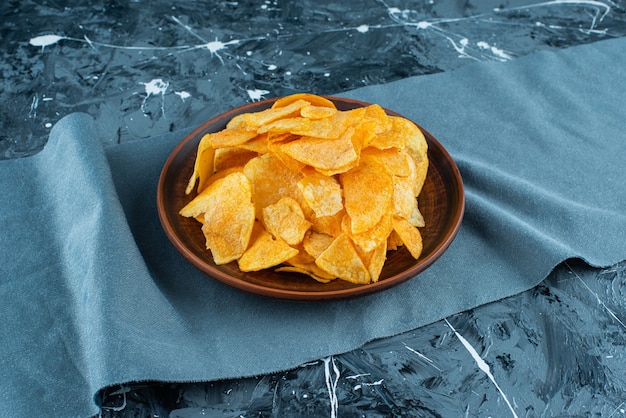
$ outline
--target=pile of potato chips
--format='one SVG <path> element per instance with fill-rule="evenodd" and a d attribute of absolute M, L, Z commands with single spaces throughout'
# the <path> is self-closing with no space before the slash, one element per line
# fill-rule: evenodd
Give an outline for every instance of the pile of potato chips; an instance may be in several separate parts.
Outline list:
<path fill-rule="evenodd" d="M 418 228 L 425 225 L 416 200 L 425 181 L 428 166 L 427 143 L 420 129 L 408 119 L 388 115 L 376 104 L 341 112 L 326 98 L 309 94 L 297 94 L 277 100 L 270 109 L 235 116 L 222 131 L 205 135 L 199 144 L 193 172 L 186 190 L 187 194 L 192 193 L 197 183 L 197 196 L 179 212 L 182 216 L 195 218 L 201 223 L 207 246 L 217 265 L 236 261 L 241 271 L 254 271 L 276 267 L 276 271 L 299 272 L 325 283 L 338 278 L 357 284 L 367 284 L 378 280 L 388 252 L 404 245 L 416 260 L 422 252 L 422 239 Z"/>

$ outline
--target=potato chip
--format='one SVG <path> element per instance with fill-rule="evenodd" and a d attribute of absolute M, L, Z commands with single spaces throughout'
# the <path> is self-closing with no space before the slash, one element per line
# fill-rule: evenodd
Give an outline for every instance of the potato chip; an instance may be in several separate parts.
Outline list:
<path fill-rule="evenodd" d="M 387 238 L 393 229 L 392 216 L 391 214 L 385 213 L 379 222 L 375 226 L 370 229 L 358 234 L 352 233 L 351 222 L 349 215 L 345 215 L 342 220 L 342 231 L 346 233 L 360 250 L 366 252 L 370 251 L 387 241 Z"/>
<path fill-rule="evenodd" d="M 279 119 L 292 116 L 298 114 L 301 108 L 310 104 L 309 102 L 297 99 L 285 106 L 278 108 L 273 107 L 259 112 L 251 113 L 246 113 L 238 115 L 232 118 L 227 125 L 227 129 L 244 129 L 252 131 L 256 131 L 260 127 Z"/>
<path fill-rule="evenodd" d="M 386 260 L 387 244 L 386 240 L 378 246 L 368 252 L 363 252 L 359 251 L 360 256 L 369 272 L 371 278 L 371 282 L 377 282 L 380 276 Z"/>
<path fill-rule="evenodd" d="M 329 117 L 334 116 L 337 112 L 336 108 L 332 107 L 318 106 L 310 105 L 304 107 L 300 109 L 300 116 L 310 119 L 320 119 Z"/>
<path fill-rule="evenodd" d="M 262 231 L 260 235 L 243 254 L 238 260 L 238 265 L 241 271 L 249 272 L 250 271 L 257 271 L 276 266 L 288 260 L 298 254 L 298 250 L 289 246 L 285 241 L 280 238 L 274 239 L 267 231 Z"/>
<path fill-rule="evenodd" d="M 205 135 L 199 143 L 195 162 L 192 175 L 191 175 L 186 188 L 185 193 L 189 195 L 198 182 L 198 192 L 201 192 L 206 186 L 206 180 L 212 175 L 214 170 L 213 163 L 215 150 L 211 147 L 209 139 L 210 135 Z"/>
<path fill-rule="evenodd" d="M 319 171 L 332 171 L 342 168 L 358 164 L 359 157 L 352 142 L 351 138 L 354 133 L 354 128 L 348 128 L 340 138 L 334 139 L 329 139 L 310 137 L 302 137 L 298 140 L 289 142 L 281 145 L 280 149 L 293 158 L 315 168 Z"/>
<path fill-rule="evenodd" d="M 269 153 L 254 158 L 247 163 L 244 168 L 244 173 L 250 181 L 252 185 L 252 200 L 255 206 L 257 219 L 261 219 L 263 208 L 277 202 L 283 197 L 290 197 L 300 203 L 303 199 L 298 187 L 297 182 L 304 176 L 300 173 L 296 173 L 287 168 L 274 154 Z"/>
<path fill-rule="evenodd" d="M 342 233 L 342 228 L 341 226 L 342 220 L 346 212 L 342 208 L 342 210 L 331 216 L 327 216 L 317 217 L 314 213 L 306 218 L 312 223 L 311 230 L 319 233 L 323 233 L 335 237 Z"/>
<path fill-rule="evenodd" d="M 202 230 L 206 239 L 206 246 L 211 252 L 216 264 L 224 264 L 237 259 L 242 255 L 248 246 L 254 222 L 254 207 L 251 200 L 252 195 L 249 181 L 241 172 L 235 172 L 212 183 L 180 211 L 181 215 L 188 217 L 196 217 L 204 212 Z"/>
<path fill-rule="evenodd" d="M 217 148 L 230 147 L 242 144 L 256 137 L 258 133 L 245 129 L 236 128 L 234 129 L 227 129 L 214 133 L 208 134 L 208 141 L 213 148 Z"/>
<path fill-rule="evenodd" d="M 317 106 L 327 107 L 335 109 L 336 108 L 333 102 L 325 98 L 320 96 L 307 93 L 297 93 L 284 97 L 280 98 L 274 102 L 271 109 L 281 108 L 300 100 L 306 101 L 312 105 Z"/>
<path fill-rule="evenodd" d="M 418 228 L 409 223 L 407 220 L 399 218 L 393 218 L 393 228 L 411 254 L 415 259 L 419 259 L 423 249 L 423 245 L 421 233 L 419 232 Z"/>
<path fill-rule="evenodd" d="M 310 255 L 315 259 L 324 251 L 328 248 L 335 238 L 336 237 L 326 234 L 313 231 L 306 235 L 303 241 L 303 247 L 306 253 Z"/>
<path fill-rule="evenodd" d="M 315 264 L 330 275 L 357 284 L 366 284 L 370 282 L 370 275 L 358 254 L 357 251 L 349 237 L 345 234 L 340 234 L 325 251 L 316 259 Z"/>
<path fill-rule="evenodd" d="M 287 266 L 279 267 L 274 271 L 281 272 L 287 272 L 304 274 L 308 276 L 321 283 L 328 283 L 337 278 L 336 277 L 327 273 L 318 267 L 313 263 L 309 263 L 305 264 L 290 264 Z"/>
<path fill-rule="evenodd" d="M 259 155 L 255 152 L 236 147 L 228 147 L 224 148 L 219 148 L 215 150 L 214 159 L 214 169 L 216 173 L 226 169 L 234 167 L 242 167 L 251 159 Z"/>
<path fill-rule="evenodd" d="M 304 215 L 300 206 L 297 201 L 289 197 L 283 197 L 277 203 L 267 206 L 262 209 L 262 217 L 266 230 L 271 233 L 274 237 L 279 237 L 292 246 L 299 244 L 304 238 L 305 233 L 310 229 L 311 223 L 305 219 Z"/>
<path fill-rule="evenodd" d="M 332 216 L 343 209 L 342 192 L 340 184 L 336 178 L 324 175 L 314 170 L 303 170 L 304 177 L 297 182 L 298 187 L 309 208 L 312 209 L 317 217 Z"/>
<path fill-rule="evenodd" d="M 340 174 L 339 179 L 344 191 L 344 206 L 351 219 L 352 233 L 357 234 L 367 231 L 376 225 L 389 208 L 393 194 L 393 185 L 391 176 L 387 171 L 383 163 L 374 156 L 363 155 L 360 161 L 359 166 L 345 173 Z"/>

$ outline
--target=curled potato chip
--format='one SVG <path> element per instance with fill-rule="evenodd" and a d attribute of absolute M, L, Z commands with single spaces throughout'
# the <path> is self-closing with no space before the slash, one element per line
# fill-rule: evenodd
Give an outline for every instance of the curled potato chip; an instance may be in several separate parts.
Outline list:
<path fill-rule="evenodd" d="M 202 230 L 206 239 L 206 245 L 213 255 L 214 260 L 216 264 L 224 264 L 237 259 L 242 255 L 248 246 L 254 223 L 254 207 L 251 200 L 252 193 L 248 179 L 241 172 L 235 172 L 212 183 L 180 211 L 181 215 L 188 217 L 196 217 L 203 213 L 203 221 Z"/>
<path fill-rule="evenodd" d="M 332 216 L 343 209 L 342 192 L 340 184 L 336 178 L 324 175 L 314 170 L 307 171 L 303 170 L 304 177 L 296 183 L 305 201 L 310 209 L 314 212 L 317 217 Z"/>
<path fill-rule="evenodd" d="M 351 220 L 352 233 L 357 234 L 367 231 L 375 226 L 389 209 L 393 194 L 393 184 L 391 176 L 386 169 L 383 163 L 374 156 L 362 155 L 359 166 L 345 173 L 340 174 L 339 179 L 344 191 L 344 206 Z"/>
<path fill-rule="evenodd" d="M 349 237 L 345 234 L 341 234 L 334 240 L 326 250 L 319 255 L 315 262 L 316 265 L 329 274 L 338 278 L 357 284 L 366 284 L 370 282 L 370 276 L 369 272 L 363 263 L 357 251 Z"/>
<path fill-rule="evenodd" d="M 398 218 L 393 218 L 393 228 L 413 257 L 413 258 L 418 259 L 422 253 L 423 247 L 422 237 L 417 227 L 416 227 L 404 219 Z"/>
<path fill-rule="evenodd" d="M 285 241 L 280 238 L 274 239 L 271 234 L 263 230 L 260 234 L 238 260 L 238 264 L 241 271 L 257 271 L 276 266 L 288 260 L 298 254 L 298 250 L 289 246 Z"/>
<path fill-rule="evenodd" d="M 324 284 L 337 278 L 357 284 L 379 281 L 388 252 L 406 246 L 414 258 L 418 259 L 423 249 L 422 238 L 418 228 L 426 225 L 417 201 L 428 172 L 427 143 L 420 129 L 412 122 L 401 117 L 387 115 L 383 108 L 376 104 L 345 111 L 339 110 L 325 97 L 302 93 L 277 99 L 270 109 L 234 116 L 222 131 L 205 135 L 199 143 L 194 166 L 185 191 L 189 195 L 197 185 L 197 196 L 180 211 L 181 215 L 198 220 L 215 263 L 221 264 L 236 260 L 241 271 L 255 271 L 275 267 L 276 271 L 304 274 Z"/>
<path fill-rule="evenodd" d="M 271 233 L 274 237 L 280 237 L 288 244 L 294 246 L 300 243 L 304 238 L 305 233 L 310 229 L 311 223 L 305 219 L 303 212 L 298 202 L 289 197 L 282 197 L 277 203 L 267 206 L 262 209 L 263 222 L 267 231 Z"/>

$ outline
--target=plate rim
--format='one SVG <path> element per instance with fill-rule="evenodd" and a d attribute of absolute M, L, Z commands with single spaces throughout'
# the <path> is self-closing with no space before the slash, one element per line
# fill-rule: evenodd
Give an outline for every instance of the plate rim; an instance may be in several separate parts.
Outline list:
<path fill-rule="evenodd" d="M 219 123 L 225 123 L 238 114 L 245 113 L 251 109 L 263 110 L 282 97 L 275 97 L 245 104 L 223 112 L 207 120 L 182 138 L 170 153 L 161 170 L 157 186 L 157 211 L 161 225 L 170 242 L 183 257 L 196 268 L 211 278 L 229 286 L 245 292 L 276 299 L 299 301 L 331 301 L 359 297 L 381 292 L 417 277 L 442 256 L 456 237 L 460 228 L 465 213 L 465 195 L 463 181 L 457 165 L 445 147 L 430 133 L 414 121 L 390 109 L 383 107 L 387 114 L 406 118 L 416 124 L 423 133 L 428 143 L 428 154 L 435 149 L 441 154 L 442 160 L 446 162 L 456 185 L 452 193 L 458 204 L 453 205 L 452 226 L 446 232 L 443 239 L 437 243 L 434 249 L 427 258 L 420 260 L 411 268 L 412 274 L 398 273 L 377 282 L 342 289 L 313 291 L 286 289 L 263 286 L 237 278 L 209 265 L 193 253 L 178 236 L 169 221 L 164 200 L 164 183 L 174 160 L 181 157 L 180 153 L 192 141 L 201 139 L 200 134 L 207 130 L 208 126 Z M 336 103 L 347 104 L 351 106 L 367 106 L 371 103 L 354 99 L 328 95 L 319 95 Z M 451 195 L 450 189 L 446 189 L 446 195 Z"/>

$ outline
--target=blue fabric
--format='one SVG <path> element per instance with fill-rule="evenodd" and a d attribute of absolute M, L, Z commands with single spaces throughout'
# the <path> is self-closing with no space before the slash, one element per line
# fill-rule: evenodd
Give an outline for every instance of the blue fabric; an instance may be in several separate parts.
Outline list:
<path fill-rule="evenodd" d="M 236 291 L 202 275 L 178 254 L 163 234 L 156 214 L 155 189 L 162 164 L 186 131 L 103 149 L 89 115 L 70 114 L 53 127 L 47 147 L 34 157 L 0 162 L 0 313 L 4 322 L 0 328 L 0 403 L 8 416 L 84 416 L 98 412 L 94 394 L 107 385 L 140 380 L 195 381 L 254 375 L 294 367 L 310 360 L 351 350 L 370 340 L 404 332 L 464 310 L 527 290 L 542 281 L 559 262 L 576 256 L 595 266 L 607 266 L 626 258 L 626 112 L 626 39 L 617 39 L 555 52 L 544 52 L 505 63 L 476 63 L 450 73 L 424 76 L 343 93 L 349 97 L 380 104 L 413 119 L 439 139 L 457 161 L 466 185 L 467 212 L 459 235 L 445 255 L 418 278 L 388 291 L 356 300 L 305 304 L 266 299 Z"/>

